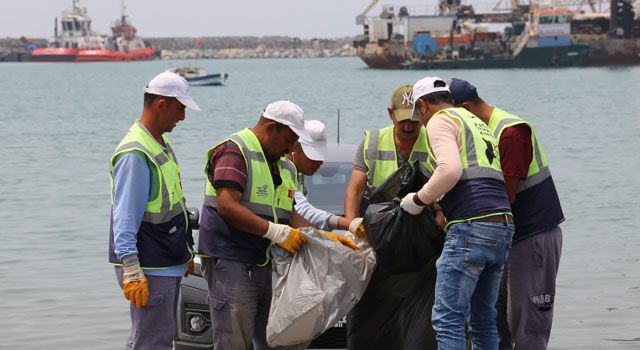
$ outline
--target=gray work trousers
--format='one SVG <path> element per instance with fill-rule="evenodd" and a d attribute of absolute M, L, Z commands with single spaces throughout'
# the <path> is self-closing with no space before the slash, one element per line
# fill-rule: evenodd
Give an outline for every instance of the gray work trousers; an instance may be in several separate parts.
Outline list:
<path fill-rule="evenodd" d="M 208 285 L 210 309 L 213 327 L 213 338 L 214 348 L 222 350 L 233 349 L 251 349 L 252 343 L 255 350 L 261 350 L 268 349 L 266 338 L 266 329 L 272 294 L 271 289 L 271 264 L 262 267 L 255 265 L 242 263 L 223 259 L 211 258 L 202 258 L 202 271 Z"/>
<path fill-rule="evenodd" d="M 533 350 L 546 349 L 552 326 L 554 303 L 556 287 L 556 278 L 559 266 L 562 246 L 562 232 L 559 226 L 555 228 L 535 235 L 517 242 L 512 246 L 507 263 L 504 268 L 500 293 L 497 305 L 498 313 L 498 328 L 500 340 L 500 349 Z"/>
<path fill-rule="evenodd" d="M 263 267 L 252 264 L 247 264 L 223 259 L 203 257 L 201 263 L 203 275 L 207 282 L 209 291 L 209 300 L 212 323 L 214 348 L 222 350 L 239 350 L 250 349 L 259 350 L 274 349 L 269 347 L 266 338 L 266 330 L 272 296 L 272 269 L 270 263 Z M 279 347 L 276 349 L 305 349 L 308 344 L 303 344 L 296 346 L 286 347 Z"/>
<path fill-rule="evenodd" d="M 129 303 L 130 308 L 131 326 L 130 333 L 127 342 L 126 349 L 141 350 L 169 350 L 173 349 L 173 342 L 175 335 L 175 328 L 176 310 L 178 299 L 178 295 L 181 277 L 174 277 L 154 276 L 146 275 L 149 291 L 148 305 L 138 308 L 133 304 Z M 115 271 L 118 282 L 121 288 L 123 287 L 123 269 L 116 266 Z"/>

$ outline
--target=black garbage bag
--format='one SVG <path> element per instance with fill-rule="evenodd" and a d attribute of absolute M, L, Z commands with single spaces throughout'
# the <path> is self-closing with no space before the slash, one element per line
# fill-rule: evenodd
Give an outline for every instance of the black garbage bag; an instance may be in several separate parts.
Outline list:
<path fill-rule="evenodd" d="M 401 201 L 397 198 L 391 201 L 379 204 L 371 204 L 365 215 L 365 234 L 368 241 L 376 253 L 377 259 L 377 269 L 389 274 L 420 271 L 435 256 L 439 255 L 442 248 L 443 236 L 440 228 L 435 221 L 433 212 L 430 208 L 426 207 L 420 215 L 411 215 L 399 207 Z"/>
<path fill-rule="evenodd" d="M 407 162 L 386 179 L 380 186 L 373 188 L 366 192 L 363 196 L 368 204 L 382 203 L 390 201 L 397 197 L 401 198 L 408 193 L 418 191 L 429 179 L 417 162 L 411 163 Z"/>
<path fill-rule="evenodd" d="M 365 235 L 376 253 L 378 260 L 377 268 L 388 274 L 404 272 L 420 271 L 434 256 L 438 255 L 442 247 L 443 237 L 442 231 L 435 221 L 434 214 L 430 207 L 426 207 L 420 215 L 412 215 L 399 208 L 400 198 L 410 192 L 418 191 L 428 179 L 416 163 L 402 166 L 380 186 L 373 191 L 368 197 L 369 205 L 364 216 Z"/>
<path fill-rule="evenodd" d="M 433 307 L 436 275 L 435 264 L 436 256 L 420 271 L 390 275 L 384 273 L 379 270 L 375 271 L 363 296 L 347 316 L 347 348 L 356 350 L 365 349 L 390 349 L 419 350 L 437 349 L 437 343 L 431 321 L 431 311 Z"/>
<path fill-rule="evenodd" d="M 410 192 L 418 191 L 428 179 L 417 164 L 406 164 L 401 167 L 380 186 L 366 194 L 363 201 L 368 207 L 364 216 L 365 235 L 376 253 L 378 265 L 362 298 L 347 316 L 347 349 L 438 349 L 431 321 L 431 312 L 434 301 L 436 274 L 435 263 L 442 250 L 444 239 L 444 235 L 434 220 L 434 214 L 430 208 L 425 208 L 421 215 L 413 216 L 403 211 L 399 206 L 400 198 Z"/>

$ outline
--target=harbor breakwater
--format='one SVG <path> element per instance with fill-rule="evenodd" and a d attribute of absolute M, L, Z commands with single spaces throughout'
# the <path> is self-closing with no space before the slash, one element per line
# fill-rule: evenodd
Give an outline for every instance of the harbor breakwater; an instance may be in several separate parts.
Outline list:
<path fill-rule="evenodd" d="M 224 58 L 304 58 L 327 57 L 344 57 L 355 56 L 356 52 L 352 45 L 354 38 L 350 37 L 327 39 L 305 39 L 280 36 L 269 36 L 265 37 L 215 37 L 193 38 L 152 38 L 146 39 L 159 50 L 161 58 L 166 59 Z"/>

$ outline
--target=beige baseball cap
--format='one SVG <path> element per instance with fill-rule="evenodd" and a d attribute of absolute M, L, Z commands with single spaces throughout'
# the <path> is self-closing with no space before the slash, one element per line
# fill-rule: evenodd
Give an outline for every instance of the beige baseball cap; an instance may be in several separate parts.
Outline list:
<path fill-rule="evenodd" d="M 413 105 L 412 91 L 413 89 L 411 85 L 404 85 L 399 87 L 393 92 L 390 106 L 393 110 L 397 121 L 412 120 L 419 121 L 419 116 L 414 118 Z"/>

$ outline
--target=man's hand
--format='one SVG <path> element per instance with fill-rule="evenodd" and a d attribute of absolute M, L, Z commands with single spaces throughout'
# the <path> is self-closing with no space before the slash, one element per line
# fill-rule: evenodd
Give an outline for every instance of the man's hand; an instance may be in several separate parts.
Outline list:
<path fill-rule="evenodd" d="M 349 238 L 345 236 L 331 232 L 326 232 L 325 230 L 324 235 L 325 237 L 345 246 L 355 251 L 357 248 L 356 244 Z"/>
<path fill-rule="evenodd" d="M 364 237 L 365 230 L 363 224 L 363 218 L 356 218 L 351 221 L 351 222 L 349 226 L 349 232 L 360 238 Z"/>
<path fill-rule="evenodd" d="M 188 268 L 184 275 L 184 277 L 188 277 L 189 275 L 193 275 L 195 267 L 195 265 L 193 259 L 192 259 L 187 262 L 187 268 Z"/>
<path fill-rule="evenodd" d="M 279 245 L 286 250 L 291 254 L 295 254 L 300 248 L 302 244 L 306 241 L 304 235 L 297 229 L 292 228 L 288 225 L 276 224 L 269 222 L 269 226 L 267 232 L 263 237 L 269 239 L 273 242 Z"/>
<path fill-rule="evenodd" d="M 140 308 L 147 305 L 149 293 L 147 280 L 140 266 L 138 256 L 134 254 L 135 255 L 130 255 L 123 258 L 123 296 L 137 307 Z"/>
<path fill-rule="evenodd" d="M 416 202 L 416 198 L 417 196 L 415 192 L 411 192 L 406 195 L 402 200 L 400 204 L 400 207 L 407 212 L 412 215 L 419 215 L 425 207 L 425 205 L 420 205 Z"/>
<path fill-rule="evenodd" d="M 442 210 L 437 210 L 435 216 L 435 220 L 442 230 L 444 230 L 445 227 L 447 222 Z"/>

